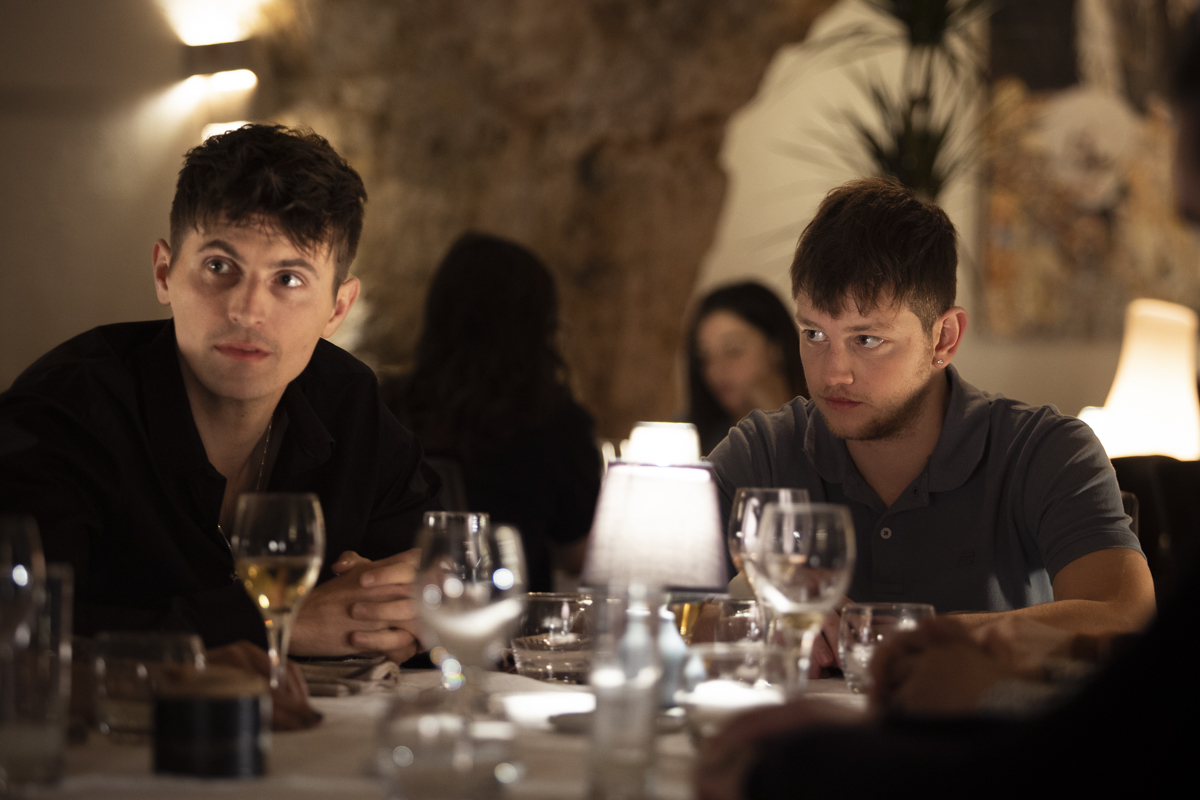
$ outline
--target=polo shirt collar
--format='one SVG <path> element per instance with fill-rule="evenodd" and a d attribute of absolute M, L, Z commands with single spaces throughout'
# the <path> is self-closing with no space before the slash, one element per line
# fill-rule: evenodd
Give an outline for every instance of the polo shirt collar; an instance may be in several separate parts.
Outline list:
<path fill-rule="evenodd" d="M 145 408 L 146 427 L 157 465 L 166 472 L 191 472 L 212 470 L 192 414 L 179 364 L 173 320 L 168 320 L 159 335 L 139 353 L 137 369 L 140 374 Z M 335 442 L 295 380 L 286 387 L 278 407 L 286 414 L 286 446 L 275 465 L 292 473 L 318 466 L 330 457 Z"/>
<path fill-rule="evenodd" d="M 923 476 L 928 492 L 950 491 L 964 484 L 981 460 L 985 450 L 990 422 L 990 403 L 987 395 L 962 380 L 954 366 L 946 366 L 949 393 L 945 417 L 939 438 Z M 812 405 L 804 441 L 804 451 L 820 476 L 825 482 L 846 484 L 848 475 L 854 475 L 853 480 L 861 482 L 844 440 L 833 435 L 829 430 L 821 413 Z"/>

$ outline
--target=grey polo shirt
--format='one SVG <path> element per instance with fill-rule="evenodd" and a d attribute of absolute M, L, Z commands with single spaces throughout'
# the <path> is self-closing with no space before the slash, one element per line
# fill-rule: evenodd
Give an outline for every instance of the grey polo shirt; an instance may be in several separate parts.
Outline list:
<path fill-rule="evenodd" d="M 1052 579 L 1063 566 L 1089 553 L 1117 546 L 1142 551 L 1124 512 L 1114 470 L 1093 431 L 1078 419 L 1061 415 L 1051 406 L 1032 407 L 979 390 L 961 380 L 953 366 L 946 369 L 950 389 L 946 415 L 937 445 L 924 471 L 889 508 L 859 474 L 843 440 L 832 435 L 813 402 L 798 398 L 775 412 L 755 411 L 739 423 L 709 456 L 720 488 L 722 515 L 727 522 L 733 496 L 738 487 L 791 487 L 808 489 L 812 500 L 844 504 L 851 509 L 856 530 L 857 562 L 849 596 L 859 602 L 906 601 L 932 603 L 939 612 L 1008 610 L 1053 601 Z"/>

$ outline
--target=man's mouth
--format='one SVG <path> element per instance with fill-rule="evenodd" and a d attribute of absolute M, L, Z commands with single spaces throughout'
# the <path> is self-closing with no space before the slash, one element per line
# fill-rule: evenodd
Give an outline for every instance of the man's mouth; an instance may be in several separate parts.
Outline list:
<path fill-rule="evenodd" d="M 823 399 L 825 403 L 831 410 L 840 411 L 851 410 L 860 406 L 862 402 L 843 397 L 831 396 L 825 396 Z"/>
<path fill-rule="evenodd" d="M 271 356 L 269 351 L 249 343 L 226 343 L 216 345 L 214 349 L 226 357 L 249 362 L 258 362 Z"/>

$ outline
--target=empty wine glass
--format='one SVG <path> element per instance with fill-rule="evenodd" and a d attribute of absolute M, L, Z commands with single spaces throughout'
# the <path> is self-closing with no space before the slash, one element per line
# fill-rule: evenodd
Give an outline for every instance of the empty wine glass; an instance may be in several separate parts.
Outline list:
<path fill-rule="evenodd" d="M 806 489 L 771 487 L 748 487 L 737 489 L 731 511 L 727 538 L 730 555 L 736 568 L 744 574 L 758 601 L 759 621 L 767 645 L 775 643 L 775 627 L 771 607 L 762 600 L 756 584 L 757 575 L 753 563 L 747 563 L 746 554 L 757 549 L 759 529 L 763 510 L 768 503 L 793 504 L 809 502 L 809 493 Z"/>
<path fill-rule="evenodd" d="M 799 694 L 806 688 L 813 644 L 825 617 L 844 595 L 852 578 L 855 555 L 854 529 L 850 512 L 845 506 L 826 504 L 769 504 L 763 510 L 756 551 L 746 559 L 756 571 L 756 588 L 762 601 L 770 605 L 782 628 L 789 651 L 787 689 L 789 695 Z"/>
<path fill-rule="evenodd" d="M 440 664 L 447 688 L 457 689 L 467 684 L 463 697 L 480 695 L 479 688 L 467 676 L 498 660 L 523 613 L 526 599 L 522 541 L 513 527 L 492 525 L 487 515 L 468 512 L 429 512 L 418 541 L 422 556 L 417 581 L 420 594 L 420 617 L 423 626 L 450 655 Z"/>
<path fill-rule="evenodd" d="M 286 681 L 286 658 L 292 621 L 299 605 L 315 584 L 325 552 L 325 526 L 319 501 L 315 494 L 249 493 L 239 496 L 231 545 L 239 577 L 265 622 L 271 668 L 270 685 L 272 689 L 279 689 Z"/>

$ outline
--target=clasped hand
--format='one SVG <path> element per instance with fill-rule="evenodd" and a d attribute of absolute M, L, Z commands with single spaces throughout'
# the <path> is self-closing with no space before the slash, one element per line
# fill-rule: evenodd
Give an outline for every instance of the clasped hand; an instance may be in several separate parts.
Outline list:
<path fill-rule="evenodd" d="M 399 663 L 415 655 L 420 645 L 413 583 L 420 556 L 419 550 L 413 549 L 385 559 L 371 561 L 351 551 L 344 552 L 331 568 L 336 576 L 314 588 L 301 606 L 292 627 L 290 649 L 291 654 L 311 656 L 340 656 L 364 653 L 382 653 Z"/>

